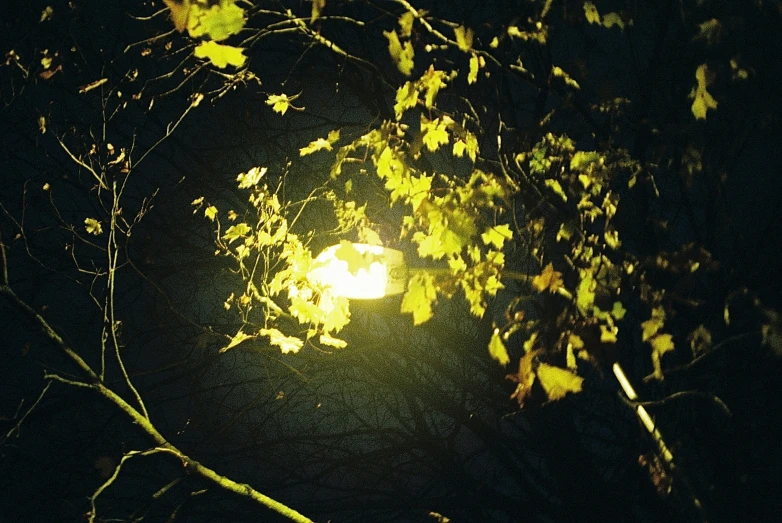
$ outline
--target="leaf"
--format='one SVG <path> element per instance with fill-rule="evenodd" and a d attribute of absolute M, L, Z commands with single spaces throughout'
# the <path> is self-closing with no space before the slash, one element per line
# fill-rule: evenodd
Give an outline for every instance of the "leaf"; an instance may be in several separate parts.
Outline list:
<path fill-rule="evenodd" d="M 647 341 L 657 334 L 657 333 L 664 325 L 666 315 L 664 309 L 661 307 L 655 307 L 652 311 L 652 315 L 649 320 L 642 322 L 642 341 Z"/>
<path fill-rule="evenodd" d="M 340 349 L 340 348 L 344 348 L 347 346 L 347 342 L 341 339 L 335 338 L 329 335 L 325 334 L 320 334 L 319 340 L 321 344 L 329 346 Z"/>
<path fill-rule="evenodd" d="M 533 278 L 531 283 L 533 287 L 540 292 L 543 292 L 547 290 L 552 293 L 557 291 L 560 288 L 564 286 L 564 284 L 561 273 L 553 269 L 553 264 L 550 262 L 543 270 L 541 274 Z"/>
<path fill-rule="evenodd" d="M 51 19 L 54 13 L 54 11 L 52 7 L 51 6 L 47 6 L 42 12 L 41 17 L 40 15 L 39 23 L 46 21 Z"/>
<path fill-rule="evenodd" d="M 582 391 L 583 378 L 568 370 L 544 363 L 540 363 L 537 370 L 537 376 L 540 383 L 547 395 L 549 400 L 554 401 L 562 398 L 569 393 L 577 393 Z"/>
<path fill-rule="evenodd" d="M 190 7 L 190 0 L 163 0 L 166 6 L 168 6 L 170 10 L 170 15 L 176 29 L 180 33 L 184 31 L 187 27 L 187 25 Z"/>
<path fill-rule="evenodd" d="M 512 239 L 512 233 L 509 226 L 505 224 L 500 225 L 489 228 L 483 233 L 481 235 L 482 240 L 485 245 L 491 245 L 500 250 L 502 249 L 505 241 Z"/>
<path fill-rule="evenodd" d="M 471 85 L 477 81 L 478 74 L 480 65 L 480 61 L 478 56 L 473 53 L 470 59 L 469 64 L 469 70 L 467 78 L 467 82 Z"/>
<path fill-rule="evenodd" d="M 580 89 L 580 85 L 567 73 L 564 70 L 557 66 L 552 66 L 552 72 L 553 76 L 560 78 L 565 82 L 565 84 L 576 89 Z"/>
<path fill-rule="evenodd" d="M 520 408 L 523 407 L 524 403 L 531 393 L 535 381 L 537 376 L 533 370 L 533 363 L 539 352 L 540 351 L 531 351 L 521 358 L 519 362 L 519 371 L 515 374 L 506 375 L 506 378 L 518 384 L 511 398 L 516 400 Z"/>
<path fill-rule="evenodd" d="M 313 141 L 307 146 L 300 149 L 300 156 L 305 156 L 321 150 L 325 150 L 332 151 L 332 144 L 339 139 L 339 130 L 335 130 L 330 132 L 327 138 L 319 138 Z"/>
<path fill-rule="evenodd" d="M 673 342 L 672 334 L 658 334 L 651 339 L 650 343 L 653 349 L 653 351 L 660 355 L 664 354 L 669 351 L 674 350 L 675 346 Z"/>
<path fill-rule="evenodd" d="M 312 4 L 310 24 L 314 23 L 320 16 L 321 13 L 326 4 L 326 0 L 312 0 Z"/>
<path fill-rule="evenodd" d="M 302 347 L 304 343 L 299 337 L 287 336 L 277 329 L 274 328 L 270 329 L 263 328 L 258 331 L 261 336 L 268 336 L 272 345 L 278 346 L 283 354 L 286 354 L 290 352 L 297 353 Z"/>
<path fill-rule="evenodd" d="M 285 94 L 280 94 L 278 95 L 269 95 L 266 101 L 266 105 L 272 106 L 273 111 L 278 113 L 284 115 L 289 108 L 291 99 Z"/>
<path fill-rule="evenodd" d="M 371 263 L 367 256 L 358 251 L 352 242 L 346 240 L 342 240 L 339 247 L 334 252 L 335 258 L 346 262 L 348 270 L 351 274 L 357 274 L 361 269 L 369 271 Z"/>
<path fill-rule="evenodd" d="M 464 26 L 459 26 L 454 28 L 454 32 L 456 41 L 459 49 L 466 52 L 472 48 L 473 38 L 473 30 L 469 28 L 465 28 Z"/>
<path fill-rule="evenodd" d="M 430 121 L 422 114 L 420 124 L 424 144 L 430 152 L 436 151 L 442 145 L 449 143 L 449 137 L 447 131 L 447 127 L 454 122 L 450 118 L 446 116 Z"/>
<path fill-rule="evenodd" d="M 706 119 L 706 114 L 708 109 L 716 110 L 718 105 L 717 101 L 711 95 L 706 88 L 710 83 L 707 65 L 703 63 L 697 67 L 696 74 L 697 87 L 692 89 L 689 96 L 693 101 L 691 108 L 692 113 L 696 119 Z"/>
<path fill-rule="evenodd" d="M 230 243 L 249 234 L 252 230 L 250 226 L 245 223 L 239 223 L 234 225 L 233 225 L 227 229 L 222 238 Z"/>
<path fill-rule="evenodd" d="M 567 196 L 558 180 L 554 179 L 546 179 L 544 182 L 545 186 L 551 188 L 563 201 L 567 202 L 568 200 Z"/>
<path fill-rule="evenodd" d="M 266 167 L 258 168 L 260 167 L 253 167 L 246 173 L 241 173 L 237 176 L 236 181 L 239 182 L 238 187 L 241 189 L 246 189 L 257 185 L 261 178 L 265 175 L 267 171 Z"/>
<path fill-rule="evenodd" d="M 394 106 L 395 115 L 397 120 L 401 119 L 402 115 L 407 110 L 416 106 L 418 98 L 418 91 L 414 83 L 409 81 L 397 90 L 395 98 L 396 102 Z"/>
<path fill-rule="evenodd" d="M 407 40 L 402 45 L 395 30 L 382 32 L 388 40 L 388 50 L 399 71 L 406 76 L 410 76 L 414 65 L 414 51 L 411 43 Z"/>
<path fill-rule="evenodd" d="M 625 25 L 624 21 L 619 13 L 611 12 L 604 15 L 602 25 L 607 28 L 611 28 L 615 25 L 620 28 L 620 31 L 624 29 Z"/>
<path fill-rule="evenodd" d="M 238 34 L 245 25 L 244 10 L 235 4 L 233 0 L 221 0 L 218 4 L 212 5 L 207 9 L 202 8 L 198 9 L 195 13 L 191 11 L 188 23 L 189 34 L 194 38 L 206 35 L 212 40 L 217 41 L 223 40 L 234 34 Z"/>
<path fill-rule="evenodd" d="M 584 2 L 583 7 L 585 13 L 585 17 L 588 23 L 593 24 L 600 24 L 600 16 L 598 11 L 595 5 L 591 2 L 587 1 L 588 2 Z"/>
<path fill-rule="evenodd" d="M 215 206 L 214 207 L 213 205 L 206 208 L 204 214 L 205 212 L 205 216 L 211 221 L 215 221 L 214 220 L 217 214 L 218 210 Z"/>
<path fill-rule="evenodd" d="M 220 44 L 210 40 L 203 42 L 196 47 L 193 54 L 198 58 L 206 58 L 210 60 L 213 65 L 219 68 L 224 68 L 230 65 L 237 67 L 243 66 L 247 58 L 242 52 L 243 48 Z"/>
<path fill-rule="evenodd" d="M 240 344 L 248 339 L 253 338 L 253 336 L 247 335 L 241 330 L 239 330 L 236 335 L 234 335 L 228 345 L 220 349 L 219 352 L 223 353 L 231 349 Z"/>
<path fill-rule="evenodd" d="M 418 272 L 413 275 L 409 282 L 408 289 L 403 298 L 401 305 L 401 313 L 413 313 L 413 325 L 419 325 L 429 320 L 433 316 L 432 306 L 436 299 L 436 290 L 434 283 L 433 276 L 424 272 Z"/>
<path fill-rule="evenodd" d="M 499 329 L 495 328 L 489 343 L 488 348 L 490 356 L 500 364 L 504 366 L 508 364 L 510 360 L 509 356 L 501 335 Z"/>
<path fill-rule="evenodd" d="M 96 236 L 102 234 L 102 226 L 101 222 L 96 219 L 92 218 L 85 218 L 84 222 L 87 233 L 92 234 Z"/>
<path fill-rule="evenodd" d="M 412 27 L 415 19 L 415 15 L 409 11 L 407 11 L 399 17 L 398 22 L 400 29 L 400 36 L 406 38 L 410 37 L 412 31 Z"/>

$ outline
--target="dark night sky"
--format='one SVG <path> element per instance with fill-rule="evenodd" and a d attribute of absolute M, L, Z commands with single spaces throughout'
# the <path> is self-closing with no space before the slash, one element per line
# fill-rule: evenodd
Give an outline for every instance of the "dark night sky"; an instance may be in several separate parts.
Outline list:
<path fill-rule="evenodd" d="M 698 521 L 679 482 L 671 495 L 658 495 L 649 472 L 638 464 L 653 448 L 608 370 L 583 365 L 584 392 L 555 403 L 534 403 L 520 412 L 509 398 L 514 386 L 485 352 L 493 322 L 522 288 L 509 284 L 482 321 L 472 318 L 458 299 L 445 300 L 432 322 L 413 330 L 409 317 L 398 315 L 399 299 L 355 304 L 345 350 L 327 354 L 312 349 L 286 357 L 264 346 L 218 354 L 223 334 L 237 331 L 237 319 L 221 305 L 238 282 L 224 259 L 216 258 L 209 223 L 193 216 L 190 201 L 202 195 L 222 208 L 245 205 L 235 186 L 236 174 L 259 164 L 279 173 L 291 158 L 286 196 L 299 199 L 328 177 L 328 158 L 297 159 L 298 147 L 338 126 L 351 137 L 364 132 L 393 104 L 393 87 L 400 83 L 378 31 L 381 17 L 363 33 L 345 32 L 343 45 L 378 64 L 380 72 L 344 63 L 322 49 L 271 38 L 251 51 L 253 69 L 260 78 L 197 108 L 133 172 L 123 205 L 130 215 L 155 194 L 152 207 L 124 246 L 128 258 L 115 293 L 122 324 L 123 358 L 160 432 L 192 457 L 291 506 L 318 521 L 435 521 L 428 512 L 438 512 L 454 521 Z M 685 334 L 708 317 L 722 318 L 726 302 L 735 322 L 714 332 L 732 344 L 702 366 L 659 383 L 640 381 L 651 370 L 648 354 L 639 340 L 622 339 L 622 362 L 644 398 L 660 398 L 685 389 L 718 395 L 733 413 L 728 417 L 708 401 L 693 398 L 653 409 L 658 423 L 678 458 L 688 485 L 706 501 L 711 521 L 771 521 L 781 508 L 780 360 L 760 345 L 755 300 L 770 308 L 782 307 L 777 257 L 782 247 L 779 89 L 781 2 L 696 2 L 677 3 L 595 2 L 603 10 L 626 8 L 636 16 L 632 30 L 607 32 L 571 23 L 568 13 L 581 12 L 581 1 L 553 2 L 551 45 L 531 55 L 571 70 L 583 86 L 574 105 L 554 89 L 547 93 L 509 77 L 474 95 L 487 130 L 498 126 L 492 107 L 512 115 L 519 128 L 502 131 L 507 147 L 523 147 L 537 131 L 538 112 L 558 109 L 549 129 L 570 134 L 584 149 L 608 144 L 571 107 L 610 97 L 630 97 L 632 109 L 605 125 L 614 145 L 651 164 L 662 196 L 626 189 L 619 218 L 628 231 L 625 247 L 640 258 L 696 240 L 708 248 L 721 267 L 704 279 L 675 281 L 705 300 L 702 308 L 674 319 Z M 184 37 L 174 34 L 150 44 L 150 58 L 128 44 L 169 30 L 164 15 L 147 22 L 128 15 L 149 15 L 161 6 L 118 0 L 110 2 L 12 2 L 2 16 L 1 52 L 10 61 L 0 67 L 0 232 L 7 248 L 10 285 L 92 365 L 98 365 L 103 319 L 101 282 L 80 271 L 105 263 L 101 250 L 79 241 L 63 226 L 102 213 L 91 178 L 68 159 L 54 137 L 85 153 L 89 142 L 100 143 L 100 91 L 78 94 L 79 87 L 105 75 L 124 94 L 109 99 L 109 108 L 129 102 L 106 127 L 106 141 L 143 155 L 190 103 L 190 94 L 220 87 L 221 77 L 204 73 L 169 95 L 181 78 L 150 81 L 176 66 Z M 45 371 L 76 378 L 75 370 L 30 322 L 0 298 L 0 454 L 0 522 L 84 520 L 90 495 L 126 451 L 148 449 L 151 443 L 122 414 L 92 392 L 54 383 L 15 435 L 5 436 L 46 387 Z M 278 521 L 269 513 L 190 474 L 170 455 L 130 459 L 118 481 L 98 499 L 104 521 L 263 521 Z M 715 86 L 720 106 L 705 123 L 692 120 L 688 97 L 693 71 L 707 53 L 715 62 L 739 55 L 753 70 L 747 85 L 720 80 Z M 530 2 L 442 2 L 426 2 L 432 12 L 485 30 L 527 18 Z M 677 162 L 692 143 L 703 150 L 707 174 L 723 181 L 683 187 Z M 264 101 L 284 83 L 307 110 L 279 117 Z M 710 50 L 693 39 L 698 23 L 714 17 L 724 20 L 724 41 Z M 48 80 L 38 76 L 44 49 L 64 66 Z M 315 206 L 301 229 L 316 229 L 328 220 Z M 132 397 L 116 368 L 105 379 L 126 398 Z M 7 53 L 13 48 L 31 68 L 27 81 Z M 383 202 L 369 207 L 388 223 L 399 218 Z M 642 312 L 630 310 L 628 320 L 639 334 Z M 39 24 L 42 9 L 51 3 L 53 19 Z M 651 221 L 672 223 L 663 235 Z M 452 101 L 470 91 L 454 85 Z M 283 2 L 308 13 L 309 3 Z M 522 252 L 508 264 L 522 270 Z M 398 242 L 393 224 L 388 226 L 388 241 Z M 496 149 L 496 139 L 489 135 L 484 149 Z M 365 14 L 360 5 L 350 5 L 347 13 Z M 47 118 L 47 133 L 38 130 L 40 116 Z"/>

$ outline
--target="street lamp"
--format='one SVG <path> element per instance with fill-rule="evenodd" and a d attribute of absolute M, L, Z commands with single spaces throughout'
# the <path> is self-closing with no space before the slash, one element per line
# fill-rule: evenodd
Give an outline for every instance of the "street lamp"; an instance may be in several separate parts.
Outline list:
<path fill-rule="evenodd" d="M 310 281 L 328 287 L 334 295 L 354 299 L 376 299 L 405 292 L 408 278 L 408 271 L 402 251 L 380 246 L 342 241 L 342 243 L 328 247 L 315 258 L 313 269 L 309 271 L 307 276 Z"/>

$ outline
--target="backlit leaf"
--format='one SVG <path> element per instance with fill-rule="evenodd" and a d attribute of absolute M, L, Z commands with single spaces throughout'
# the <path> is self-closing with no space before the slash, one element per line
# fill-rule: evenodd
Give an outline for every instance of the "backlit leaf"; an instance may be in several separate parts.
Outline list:
<path fill-rule="evenodd" d="M 206 217 L 207 218 L 211 221 L 215 221 L 214 220 L 217 214 L 218 210 L 215 206 L 214 207 L 213 205 L 206 208 L 204 213 Z"/>
<path fill-rule="evenodd" d="M 341 339 L 336 338 L 326 334 L 321 334 L 319 338 L 319 342 L 324 345 L 340 349 L 340 348 L 344 348 L 347 346 L 347 342 Z"/>
<path fill-rule="evenodd" d="M 290 352 L 297 353 L 302 347 L 304 342 L 299 338 L 291 336 L 287 336 L 277 329 L 274 328 L 270 329 L 259 329 L 259 334 L 262 336 L 268 336 L 271 344 L 279 347 L 282 353 L 286 354 Z"/>
<path fill-rule="evenodd" d="M 272 110 L 282 115 L 289 109 L 291 99 L 285 94 L 280 94 L 278 95 L 269 95 L 266 101 L 266 105 L 272 106 Z"/>
<path fill-rule="evenodd" d="M 508 353 L 499 330 L 495 328 L 488 346 L 490 356 L 500 364 L 504 366 L 508 364 L 510 360 Z"/>
<path fill-rule="evenodd" d="M 424 272 L 419 272 L 414 274 L 409 283 L 408 289 L 403 298 L 401 305 L 401 312 L 406 313 L 413 313 L 413 325 L 419 325 L 429 320 L 433 316 L 432 306 L 436 299 L 436 289 L 434 285 L 434 280 L 432 275 Z"/>
<path fill-rule="evenodd" d="M 239 223 L 234 225 L 233 225 L 227 229 L 222 238 L 230 243 L 249 234 L 252 230 L 250 226 L 245 223 Z"/>
<path fill-rule="evenodd" d="M 84 221 L 86 232 L 97 236 L 103 233 L 102 226 L 101 222 L 96 219 L 92 218 L 86 218 Z"/>
<path fill-rule="evenodd" d="M 495 226 L 487 229 L 481 236 L 483 243 L 487 245 L 492 245 L 498 249 L 502 249 L 505 241 L 512 239 L 512 233 L 509 226 L 506 223 L 501 225 Z"/>
<path fill-rule="evenodd" d="M 242 53 L 243 48 L 220 44 L 210 40 L 203 42 L 196 47 L 193 54 L 198 58 L 206 58 L 210 60 L 215 67 L 224 68 L 230 65 L 237 67 L 243 66 L 247 57 Z"/>
<path fill-rule="evenodd" d="M 477 80 L 480 64 L 480 59 L 476 54 L 472 54 L 469 63 L 469 70 L 468 74 L 467 79 L 468 84 L 474 84 Z"/>
<path fill-rule="evenodd" d="M 233 336 L 228 345 L 227 345 L 219 350 L 220 353 L 223 353 L 233 348 L 248 339 L 253 338 L 253 336 L 248 335 L 240 330 L 237 334 Z"/>
<path fill-rule="evenodd" d="M 550 262 L 543 270 L 541 274 L 534 277 L 531 282 L 533 287 L 540 292 L 543 292 L 547 290 L 550 292 L 555 292 L 564 285 L 561 273 L 553 269 L 553 264 Z"/>
<path fill-rule="evenodd" d="M 463 26 L 459 26 L 454 28 L 454 33 L 458 48 L 463 51 L 468 51 L 471 49 L 473 41 L 473 30 L 469 28 Z"/>
<path fill-rule="evenodd" d="M 706 64 L 702 64 L 697 67 L 696 75 L 697 86 L 692 89 L 689 96 L 693 99 L 691 110 L 696 119 L 705 119 L 708 108 L 709 109 L 717 110 L 718 103 L 706 89 L 710 82 L 708 74 L 708 69 Z"/>
<path fill-rule="evenodd" d="M 549 400 L 554 401 L 562 398 L 569 393 L 576 393 L 581 392 L 584 379 L 571 371 L 558 367 L 544 363 L 540 363 L 537 370 L 537 376 L 540 383 L 547 395 Z"/>
<path fill-rule="evenodd" d="M 409 41 L 401 42 L 395 30 L 382 32 L 388 40 L 388 50 L 399 71 L 406 76 L 410 76 L 414 67 L 414 51 L 412 45 Z"/>
<path fill-rule="evenodd" d="M 594 3 L 588 1 L 583 3 L 583 8 L 585 12 L 585 17 L 589 24 L 600 24 L 600 16 L 598 11 Z"/>

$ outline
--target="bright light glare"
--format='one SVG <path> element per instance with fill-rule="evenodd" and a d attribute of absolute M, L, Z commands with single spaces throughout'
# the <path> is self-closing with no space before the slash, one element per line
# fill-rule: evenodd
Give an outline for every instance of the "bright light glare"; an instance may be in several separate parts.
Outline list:
<path fill-rule="evenodd" d="M 368 268 L 362 267 L 353 273 L 349 271 L 349 265 L 347 261 L 337 258 L 336 252 L 342 245 L 335 245 L 327 248 L 315 258 L 315 268 L 308 273 L 308 278 L 312 281 L 324 286 L 330 287 L 334 294 L 351 299 L 374 299 L 381 298 L 389 294 L 395 294 L 404 291 L 402 282 L 402 291 L 398 290 L 399 282 L 392 275 L 392 268 L 397 267 L 405 268 L 402 252 L 378 246 L 354 243 L 352 247 L 369 262 Z"/>

